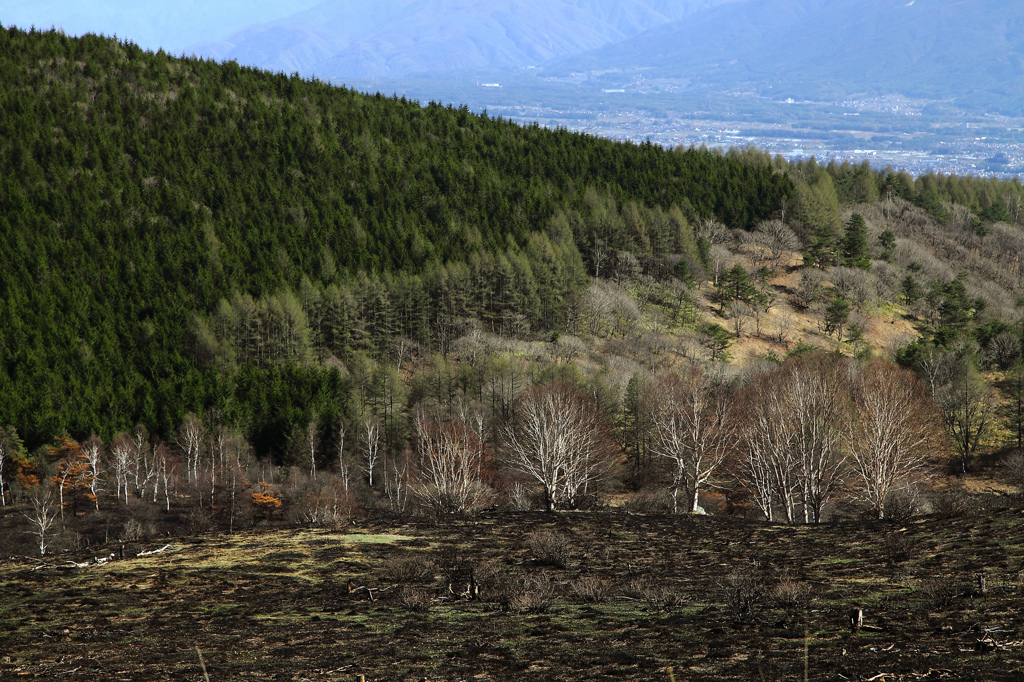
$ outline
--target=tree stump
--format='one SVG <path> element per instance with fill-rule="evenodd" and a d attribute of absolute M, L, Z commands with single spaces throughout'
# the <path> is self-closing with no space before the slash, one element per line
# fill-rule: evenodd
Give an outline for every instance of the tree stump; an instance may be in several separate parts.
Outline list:
<path fill-rule="evenodd" d="M 851 632 L 855 634 L 858 633 L 863 623 L 863 610 L 860 608 L 854 608 L 849 613 L 849 617 Z"/>

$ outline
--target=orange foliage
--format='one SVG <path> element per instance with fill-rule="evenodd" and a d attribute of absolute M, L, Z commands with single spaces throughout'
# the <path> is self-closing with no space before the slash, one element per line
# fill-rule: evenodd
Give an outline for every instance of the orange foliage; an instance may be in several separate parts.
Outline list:
<path fill-rule="evenodd" d="M 73 500 L 74 511 L 77 515 L 78 497 L 81 492 L 90 503 L 95 503 L 96 499 L 90 490 L 94 475 L 89 464 L 83 447 L 75 440 L 65 436 L 58 436 L 56 440 L 56 446 L 47 446 L 47 450 L 54 456 L 60 457 L 57 467 L 57 473 L 49 478 L 54 484 L 60 486 L 61 500 L 63 504 L 65 494 L 70 494 Z"/>
<path fill-rule="evenodd" d="M 265 517 L 270 517 L 281 509 L 283 502 L 277 495 L 269 483 L 264 482 L 260 482 L 261 489 L 251 494 L 251 500 L 256 512 L 261 514 Z"/>

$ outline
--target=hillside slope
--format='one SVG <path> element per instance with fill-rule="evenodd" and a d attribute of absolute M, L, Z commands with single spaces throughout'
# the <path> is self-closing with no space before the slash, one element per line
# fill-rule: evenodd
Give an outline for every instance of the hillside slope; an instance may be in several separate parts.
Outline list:
<path fill-rule="evenodd" d="M 716 216 L 732 226 L 751 226 L 777 209 L 792 185 L 770 169 L 699 152 L 672 152 L 649 145 L 625 145 L 572 133 L 523 127 L 460 110 L 359 94 L 318 83 L 198 60 L 176 60 L 112 40 L 13 30 L 0 32 L 0 268 L 0 424 L 14 424 L 29 444 L 39 444 L 65 429 L 81 437 L 96 428 L 107 435 L 140 422 L 159 434 L 169 434 L 187 411 L 219 410 L 229 421 L 277 433 L 280 439 L 313 408 L 336 412 L 346 396 L 338 375 L 306 354 L 347 359 L 355 352 L 382 353 L 397 335 L 437 348 L 452 321 L 470 316 L 550 326 L 585 277 L 579 251 L 593 235 L 548 223 L 557 212 L 580 207 L 592 187 L 619 203 L 682 211 L 660 223 L 676 234 L 659 248 L 677 252 L 689 218 Z M 235 333 L 231 357 L 222 354 L 224 338 L 208 340 L 200 323 L 220 306 L 260 324 Z M 648 251 L 659 238 L 653 227 L 636 225 Z M 312 310 L 313 294 L 325 296 L 329 318 Z"/>

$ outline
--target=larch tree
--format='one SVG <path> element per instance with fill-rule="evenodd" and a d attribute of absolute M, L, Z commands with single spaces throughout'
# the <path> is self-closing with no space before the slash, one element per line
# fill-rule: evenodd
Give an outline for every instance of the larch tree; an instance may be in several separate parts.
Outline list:
<path fill-rule="evenodd" d="M 965 355 L 956 360 L 948 382 L 938 393 L 937 397 L 962 473 L 967 472 L 981 444 L 990 431 L 995 414 L 993 399 L 990 389 L 984 382 L 970 357 Z"/>
<path fill-rule="evenodd" d="M 56 445 L 46 447 L 53 457 L 57 458 L 56 473 L 51 477 L 51 481 L 57 486 L 59 497 L 59 505 L 60 515 L 63 520 L 65 503 L 65 493 L 71 495 L 73 502 L 73 515 L 77 515 L 78 509 L 78 502 L 80 491 L 85 490 L 88 496 L 91 489 L 91 468 L 89 464 L 83 446 L 68 436 L 59 436 L 56 440 Z"/>

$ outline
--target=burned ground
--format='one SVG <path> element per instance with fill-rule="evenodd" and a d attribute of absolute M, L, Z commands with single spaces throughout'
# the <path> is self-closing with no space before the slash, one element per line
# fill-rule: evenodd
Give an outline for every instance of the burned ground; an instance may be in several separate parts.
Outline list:
<path fill-rule="evenodd" d="M 118 546 L 39 559 L 15 558 L 0 564 L 0 677 L 119 679 L 203 679 L 203 664 L 212 680 L 237 678 L 371 680 L 551 679 L 578 680 L 921 679 L 1024 680 L 1024 542 L 1021 513 L 1009 509 L 974 518 L 928 519 L 901 525 L 851 522 L 817 527 L 782 526 L 704 517 L 646 517 L 615 513 L 497 514 L 453 523 L 365 523 L 339 530 L 279 530 L 175 540 L 165 552 L 133 557 L 165 543 L 130 547 L 122 561 Z M 538 548 L 564 547 L 563 562 L 538 555 Z M 852 633 L 849 611 L 863 608 L 864 626 Z M 112 554 L 116 558 L 99 565 L 94 559 Z"/>

